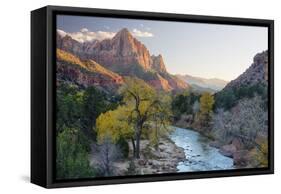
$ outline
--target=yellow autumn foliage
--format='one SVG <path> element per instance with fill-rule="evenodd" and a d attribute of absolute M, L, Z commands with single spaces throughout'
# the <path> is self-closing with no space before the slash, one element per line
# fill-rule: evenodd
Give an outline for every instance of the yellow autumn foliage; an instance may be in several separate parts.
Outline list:
<path fill-rule="evenodd" d="M 259 167 L 268 167 L 268 141 L 267 140 L 263 141 L 260 145 L 260 148 L 258 152 L 256 154 L 256 158 L 259 163 Z"/>
<path fill-rule="evenodd" d="M 125 106 L 120 106 L 115 110 L 114 110 L 103 113 L 97 118 L 96 123 L 98 138 L 98 140 L 101 144 L 105 139 L 110 138 L 114 143 L 116 142 L 122 137 L 127 138 L 133 135 L 133 128 L 128 120 L 128 119 L 130 112 Z"/>
<path fill-rule="evenodd" d="M 200 113 L 203 114 L 209 114 L 211 112 L 215 101 L 214 102 L 214 98 L 210 93 L 206 92 L 205 93 L 204 92 L 200 98 Z"/>

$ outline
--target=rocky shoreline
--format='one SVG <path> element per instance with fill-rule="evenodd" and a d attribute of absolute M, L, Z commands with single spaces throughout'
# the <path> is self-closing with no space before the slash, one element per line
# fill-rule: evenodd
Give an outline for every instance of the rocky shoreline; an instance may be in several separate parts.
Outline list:
<path fill-rule="evenodd" d="M 219 141 L 218 140 L 214 140 L 210 143 L 208 144 L 212 147 L 219 149 L 219 152 L 224 156 L 232 158 L 235 166 L 241 168 L 248 166 L 249 164 L 250 157 L 249 156 L 250 151 L 243 149 L 243 145 L 241 141 L 239 139 L 235 138 L 229 143 L 231 144 L 223 144 Z M 193 128 L 189 121 L 187 116 L 182 116 L 182 118 L 174 124 L 177 126 L 182 128 L 186 128 L 188 125 L 188 128 L 192 129 L 209 138 L 211 138 L 210 137 L 200 131 L 197 130 Z"/>
<path fill-rule="evenodd" d="M 234 165 L 239 168 L 243 168 L 252 167 L 250 166 L 254 165 L 252 159 L 253 155 L 250 150 L 245 149 L 243 145 L 239 139 L 234 138 L 231 142 L 230 144 L 225 144 L 225 145 L 217 141 L 214 141 L 210 143 L 210 146 L 217 148 L 218 148 L 220 153 L 225 156 L 228 157 L 232 158 L 233 160 Z"/>
<path fill-rule="evenodd" d="M 184 149 L 177 146 L 175 144 L 172 140 L 167 137 L 165 138 L 161 138 L 157 149 L 149 144 L 149 140 L 141 140 L 141 148 L 140 159 L 133 159 L 132 154 L 132 146 L 130 143 L 130 152 L 128 160 L 119 161 L 114 163 L 115 175 L 122 175 L 149 174 L 171 173 L 178 172 L 177 167 L 178 163 L 186 159 Z"/>

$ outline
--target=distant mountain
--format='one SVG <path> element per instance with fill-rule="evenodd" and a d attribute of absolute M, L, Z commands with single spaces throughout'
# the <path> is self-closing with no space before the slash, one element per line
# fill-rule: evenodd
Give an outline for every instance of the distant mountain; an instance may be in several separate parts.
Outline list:
<path fill-rule="evenodd" d="M 216 93 L 218 91 L 210 88 L 208 88 L 202 87 L 195 84 L 191 84 L 191 91 L 198 93 L 208 92 L 212 94 Z"/>
<path fill-rule="evenodd" d="M 145 81 L 157 89 L 168 91 L 175 90 L 181 90 L 190 88 L 189 84 L 188 84 L 167 72 L 162 55 L 155 56 L 150 54 L 148 49 L 142 43 L 132 36 L 132 34 L 125 28 L 117 33 L 112 39 L 105 39 L 101 41 L 94 41 L 81 43 L 64 34 L 57 33 L 57 47 L 78 57 L 82 60 L 92 60 L 99 64 L 105 68 L 122 76 L 135 76 Z"/>
<path fill-rule="evenodd" d="M 259 83 L 263 84 L 264 82 L 266 85 L 268 78 L 268 53 L 267 51 L 263 51 L 263 52 L 256 54 L 253 59 L 253 62 L 249 68 L 243 73 L 235 79 L 230 82 L 225 86 L 224 90 L 226 90 L 230 88 L 238 88 L 242 86 L 243 85 L 251 86 Z"/>
<path fill-rule="evenodd" d="M 194 85 L 199 87 L 208 89 L 208 88 L 215 91 L 218 91 L 224 88 L 228 82 L 224 80 L 216 78 L 206 79 L 208 78 L 197 77 L 189 75 L 175 75 L 182 80 L 183 80 L 187 83 L 191 85 Z"/>

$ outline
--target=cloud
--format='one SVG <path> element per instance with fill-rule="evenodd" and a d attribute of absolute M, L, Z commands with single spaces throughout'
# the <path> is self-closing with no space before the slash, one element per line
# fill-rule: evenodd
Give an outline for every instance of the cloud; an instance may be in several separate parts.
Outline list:
<path fill-rule="evenodd" d="M 132 32 L 132 34 L 136 37 L 154 37 L 154 35 L 150 32 L 142 31 L 137 29 L 133 29 Z"/>
<path fill-rule="evenodd" d="M 80 31 L 83 33 L 87 33 L 89 30 L 86 28 L 82 28 Z"/>
<path fill-rule="evenodd" d="M 67 35 L 67 33 L 65 31 L 58 29 L 57 32 L 59 35 L 63 37 Z"/>
<path fill-rule="evenodd" d="M 95 31 L 90 31 L 86 28 L 82 28 L 81 30 L 77 32 L 73 32 L 69 33 L 59 29 L 57 29 L 58 34 L 59 34 L 63 37 L 67 35 L 71 37 L 75 40 L 82 43 L 85 42 L 90 42 L 94 40 L 98 40 L 100 41 L 106 39 L 110 39 L 114 37 L 116 33 L 114 32 L 103 31 L 99 31 L 93 32 Z M 154 35 L 152 33 L 144 31 L 141 31 L 137 29 L 133 29 L 131 32 L 133 36 L 138 37 L 153 37 Z"/>
<path fill-rule="evenodd" d="M 116 33 L 113 32 L 99 31 L 94 32 L 90 31 L 86 28 L 82 28 L 79 32 L 75 32 L 69 33 L 59 29 L 56 31 L 63 37 L 67 35 L 71 36 L 71 37 L 79 42 L 83 43 L 84 42 L 90 42 L 94 40 L 98 40 L 100 41 L 106 39 L 111 39 Z"/>

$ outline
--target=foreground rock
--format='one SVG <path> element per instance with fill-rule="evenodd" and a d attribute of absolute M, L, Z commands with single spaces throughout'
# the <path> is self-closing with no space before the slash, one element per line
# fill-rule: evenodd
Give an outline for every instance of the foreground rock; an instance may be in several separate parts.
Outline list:
<path fill-rule="evenodd" d="M 211 146 L 219 148 L 219 152 L 225 156 L 233 158 L 234 165 L 239 168 L 243 168 L 258 167 L 259 165 L 258 161 L 257 160 L 257 152 L 259 152 L 260 151 L 254 148 L 248 150 L 238 138 L 234 138 L 231 143 L 231 144 L 224 145 L 220 145 L 220 143 L 216 141 L 215 141 L 210 144 Z"/>
<path fill-rule="evenodd" d="M 220 148 L 219 152 L 224 155 L 228 157 L 233 157 L 233 154 L 237 151 L 236 147 L 232 144 L 228 144 L 230 145 L 225 145 Z"/>
<path fill-rule="evenodd" d="M 179 162 L 184 161 L 185 157 L 184 149 L 182 148 L 177 147 L 171 140 L 167 138 L 168 139 L 161 139 L 158 150 L 152 147 L 147 146 L 143 151 L 143 159 L 141 158 L 136 165 L 137 169 L 140 169 L 142 174 L 164 173 L 178 172 L 177 171 L 177 166 Z M 145 160 L 145 164 L 140 163 L 141 160 Z"/>
<path fill-rule="evenodd" d="M 183 148 L 177 147 L 170 139 L 166 138 L 162 138 L 159 144 L 158 149 L 150 145 L 148 140 L 141 140 L 141 152 L 140 159 L 133 159 L 132 154 L 132 146 L 130 143 L 130 155 L 128 160 L 119 161 L 114 163 L 114 166 L 116 175 L 124 175 L 124 174 L 128 175 L 141 174 L 151 174 L 168 173 L 177 172 L 177 167 L 178 163 L 185 160 L 185 156 Z"/>
<path fill-rule="evenodd" d="M 247 150 L 242 150 L 238 151 L 233 154 L 234 164 L 235 165 L 240 167 L 244 167 L 248 166 L 251 160 L 251 157 L 253 156 L 251 156 L 249 151 Z"/>

